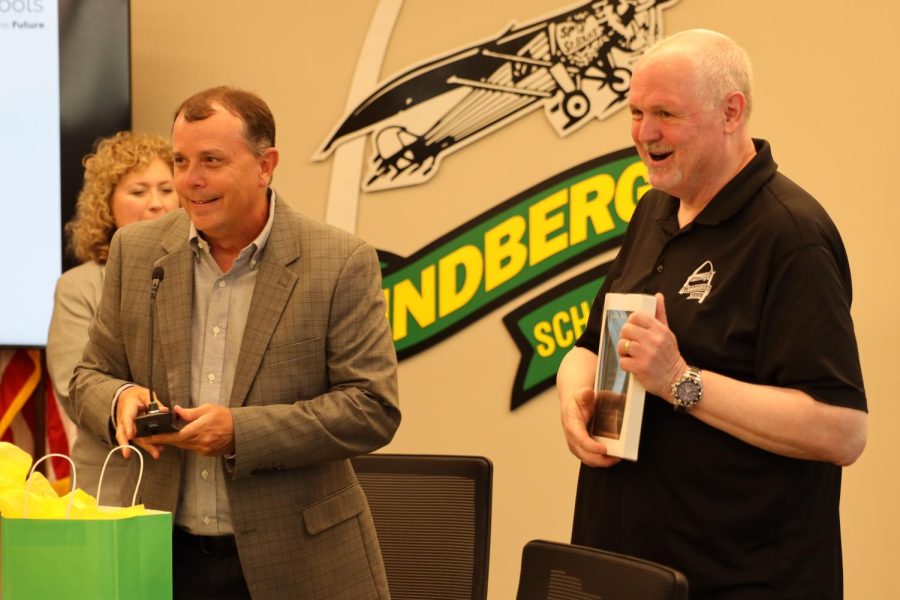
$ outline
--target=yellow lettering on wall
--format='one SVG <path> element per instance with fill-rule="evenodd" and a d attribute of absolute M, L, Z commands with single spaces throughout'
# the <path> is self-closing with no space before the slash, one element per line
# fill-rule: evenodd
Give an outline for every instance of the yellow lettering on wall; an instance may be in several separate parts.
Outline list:
<path fill-rule="evenodd" d="M 533 266 L 568 248 L 568 235 L 564 232 L 551 237 L 553 233 L 562 230 L 565 226 L 565 216 L 562 211 L 552 212 L 568 203 L 568 190 L 563 189 L 537 202 L 529 207 L 529 221 L 528 225 L 529 237 L 529 264 Z"/>
<path fill-rule="evenodd" d="M 393 319 L 393 340 L 403 339 L 408 333 L 408 320 L 411 315 L 420 327 L 426 327 L 436 322 L 436 286 L 435 265 L 430 265 L 421 271 L 421 291 L 419 291 L 409 279 L 405 279 L 394 286 Z"/>
<path fill-rule="evenodd" d="M 614 229 L 615 225 L 610 212 L 610 205 L 615 197 L 616 189 L 616 183 L 614 178 L 607 174 L 599 174 L 574 184 L 570 189 L 570 244 L 574 245 L 586 241 L 588 234 L 588 221 L 590 221 L 596 234 L 602 234 Z"/>
<path fill-rule="evenodd" d="M 390 321 L 390 313 L 391 307 L 390 300 L 391 296 L 389 288 L 383 288 L 383 294 L 385 302 L 385 314 L 386 318 Z"/>
<path fill-rule="evenodd" d="M 650 188 L 646 166 L 641 162 L 634 162 L 626 167 L 618 179 L 606 173 L 597 174 L 539 200 L 528 207 L 527 215 L 511 215 L 483 233 L 483 250 L 477 242 L 462 246 L 441 257 L 435 257 L 437 262 L 421 268 L 418 282 L 414 284 L 415 274 L 384 290 L 386 313 L 391 322 L 394 341 L 408 337 L 411 318 L 422 330 L 463 309 L 473 301 L 481 289 L 489 293 L 520 275 L 528 265 L 534 266 L 562 253 L 593 236 L 603 236 L 616 230 L 616 215 L 624 222 L 630 221 L 639 198 Z M 590 307 L 586 301 L 554 315 L 547 323 L 535 326 L 535 336 L 541 336 L 540 353 L 544 357 L 573 344 L 586 328 Z"/>
<path fill-rule="evenodd" d="M 573 346 L 586 327 L 590 311 L 590 304 L 583 300 L 580 304 L 573 306 L 566 310 L 562 310 L 554 314 L 549 321 L 543 321 L 536 323 L 532 330 L 536 344 L 535 349 L 539 356 L 546 358 L 552 355 L 559 349 L 565 349 Z"/>
<path fill-rule="evenodd" d="M 439 316 L 443 318 L 461 308 L 472 299 L 480 286 L 484 269 L 481 251 L 473 245 L 467 245 L 459 248 L 439 260 L 438 266 L 439 288 Z M 461 266 L 463 274 L 461 287 L 458 279 Z"/>
<path fill-rule="evenodd" d="M 525 266 L 529 252 L 522 241 L 526 228 L 525 218 L 516 214 L 486 232 L 484 237 L 485 255 L 485 291 L 490 291 L 516 276 Z"/>
<path fill-rule="evenodd" d="M 625 223 L 630 222 L 632 216 L 638 201 L 651 186 L 648 182 L 648 172 L 646 166 L 643 162 L 639 161 L 628 166 L 621 174 L 616 188 L 615 199 L 615 208 L 618 215 Z M 640 177 L 644 182 L 635 192 L 635 184 Z"/>
<path fill-rule="evenodd" d="M 569 313 L 564 310 L 553 315 L 552 320 L 553 332 L 557 345 L 561 347 L 566 347 L 574 344 L 575 339 L 571 331 L 571 327 L 565 327 L 563 326 L 570 323 L 570 318 Z"/>
<path fill-rule="evenodd" d="M 536 350 L 539 356 L 546 358 L 552 355 L 555 351 L 555 343 L 551 334 L 551 324 L 543 320 L 535 325 L 532 332 L 535 339 L 537 341 Z"/>

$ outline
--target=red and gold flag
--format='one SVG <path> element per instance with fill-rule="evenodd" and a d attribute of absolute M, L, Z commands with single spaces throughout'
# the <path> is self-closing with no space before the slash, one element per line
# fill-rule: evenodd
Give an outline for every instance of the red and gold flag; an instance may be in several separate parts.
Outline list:
<path fill-rule="evenodd" d="M 70 450 L 67 431 L 68 419 L 58 405 L 48 376 L 42 368 L 40 351 L 35 349 L 0 350 L 0 440 L 11 442 L 34 456 L 36 435 L 44 434 L 44 453 L 59 453 L 68 455 Z M 53 458 L 49 461 L 51 465 L 47 476 L 59 493 L 68 492 L 70 480 L 70 465 L 66 460 Z M 45 432 L 36 432 L 35 406 L 35 393 L 43 377 L 44 385 L 44 418 Z"/>

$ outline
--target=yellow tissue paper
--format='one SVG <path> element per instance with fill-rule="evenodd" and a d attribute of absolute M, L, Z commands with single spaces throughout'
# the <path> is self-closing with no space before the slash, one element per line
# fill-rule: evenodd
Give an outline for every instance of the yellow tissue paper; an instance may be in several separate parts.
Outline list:
<path fill-rule="evenodd" d="M 17 446 L 8 442 L 0 442 L 0 489 L 24 482 L 32 465 L 32 458 L 29 454 Z"/>
<path fill-rule="evenodd" d="M 10 518 L 21 518 L 23 514 L 24 498 L 25 494 L 23 484 L 16 488 L 10 488 L 0 489 L 0 515 Z"/>
<path fill-rule="evenodd" d="M 27 493 L 27 519 L 66 519 L 68 514 L 68 519 L 93 520 L 118 519 L 148 514 L 143 505 L 122 508 L 98 506 L 94 497 L 79 488 L 61 497 L 42 473 L 36 471 L 31 475 L 30 482 L 26 487 L 26 479 L 32 463 L 31 456 L 16 446 L 7 442 L 0 442 L 0 514 L 7 518 L 25 518 L 25 499 Z"/>
<path fill-rule="evenodd" d="M 60 497 L 52 485 L 40 471 L 34 471 L 24 487 L 28 493 L 46 498 L 56 499 Z"/>

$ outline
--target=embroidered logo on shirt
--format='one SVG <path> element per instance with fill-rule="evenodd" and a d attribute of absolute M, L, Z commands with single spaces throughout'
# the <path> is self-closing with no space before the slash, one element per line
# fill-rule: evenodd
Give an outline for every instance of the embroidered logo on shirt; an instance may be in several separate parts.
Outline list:
<path fill-rule="evenodd" d="M 696 269 L 687 279 L 678 293 L 686 295 L 688 299 L 697 300 L 700 304 L 705 300 L 711 290 L 711 284 L 715 271 L 712 262 L 707 260 Z"/>

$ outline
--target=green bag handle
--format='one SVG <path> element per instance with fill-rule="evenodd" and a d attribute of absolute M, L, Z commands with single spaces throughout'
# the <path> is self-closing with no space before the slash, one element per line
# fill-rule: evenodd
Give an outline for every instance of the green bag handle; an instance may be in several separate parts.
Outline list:
<path fill-rule="evenodd" d="M 30 469 L 28 478 L 26 482 L 23 512 L 23 518 L 27 518 L 28 514 L 28 506 L 29 490 L 33 474 L 37 466 L 46 459 L 53 457 L 58 457 L 66 459 L 70 463 L 72 475 L 70 493 L 76 489 L 76 475 L 75 464 L 69 456 L 57 453 L 52 453 L 46 455 L 34 463 Z M 69 518 L 71 508 L 74 497 L 74 494 L 70 494 L 70 498 L 67 505 L 66 514 L 66 519 Z"/>
<path fill-rule="evenodd" d="M 140 486 L 142 478 L 144 466 L 144 461 L 142 453 L 134 446 L 130 444 L 124 444 L 115 447 L 109 451 L 102 467 L 98 484 L 96 499 L 98 506 L 100 505 L 100 494 L 106 468 L 111 457 L 116 451 L 128 448 L 133 449 L 135 454 L 140 458 L 140 469 L 132 500 L 132 506 L 135 506 L 137 496 Z"/>

